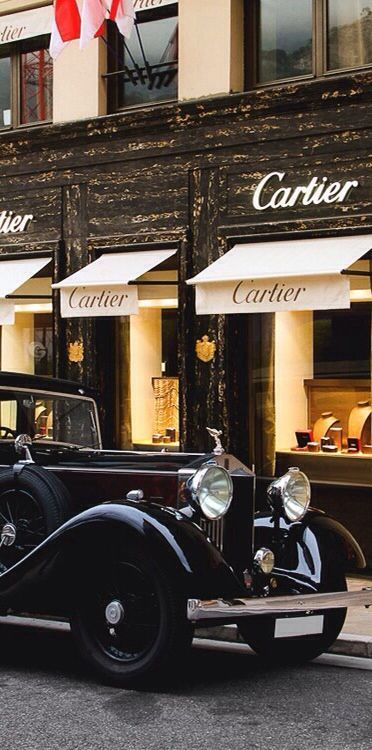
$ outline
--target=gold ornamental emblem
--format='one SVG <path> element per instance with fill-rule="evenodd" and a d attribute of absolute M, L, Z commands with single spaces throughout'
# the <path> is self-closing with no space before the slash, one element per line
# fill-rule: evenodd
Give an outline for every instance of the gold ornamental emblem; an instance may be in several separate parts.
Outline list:
<path fill-rule="evenodd" d="M 214 357 L 216 350 L 216 343 L 213 341 L 209 341 L 209 335 L 204 335 L 199 341 L 199 338 L 196 342 L 195 350 L 198 358 L 205 363 L 211 361 Z"/>
<path fill-rule="evenodd" d="M 70 362 L 81 363 L 84 359 L 84 345 L 82 341 L 78 340 L 68 344 L 68 358 Z"/>

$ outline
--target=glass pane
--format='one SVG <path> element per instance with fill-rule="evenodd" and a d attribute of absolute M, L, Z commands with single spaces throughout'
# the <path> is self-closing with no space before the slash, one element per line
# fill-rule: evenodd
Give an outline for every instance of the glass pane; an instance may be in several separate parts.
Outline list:
<path fill-rule="evenodd" d="M 51 58 L 47 49 L 41 49 L 33 51 L 21 53 L 21 123 L 24 124 L 43 121 L 52 119 L 52 82 L 53 68 Z"/>
<path fill-rule="evenodd" d="M 94 406 L 91 399 L 37 392 L 33 393 L 0 389 L 0 410 L 2 430 L 0 436 L 5 439 L 9 436 L 9 430 L 14 430 L 17 434 L 26 433 L 36 440 L 50 441 L 76 444 L 83 447 L 98 447 L 98 432 Z"/>
<path fill-rule="evenodd" d="M 177 356 L 178 328 L 178 277 L 174 257 L 162 265 L 163 270 L 150 271 L 140 278 L 138 287 L 139 301 L 139 313 L 128 318 L 119 318 L 117 325 L 118 394 L 118 434 L 121 447 L 139 450 L 161 450 L 165 448 L 170 451 L 179 449 L 179 389 Z M 141 286 L 141 281 L 148 282 Z"/>
<path fill-rule="evenodd" d="M 371 290 L 364 287 L 365 277 L 356 277 L 351 289 L 351 300 L 361 300 L 351 303 L 350 309 L 276 313 L 275 378 L 276 466 L 279 474 L 284 472 L 291 463 L 304 469 L 311 479 L 333 482 L 345 477 L 352 483 L 370 483 L 372 465 L 371 348 L 372 315 Z"/>
<path fill-rule="evenodd" d="M 126 48 L 124 52 L 124 67 L 126 74 L 124 78 L 120 79 L 122 83 L 121 87 L 120 106 L 138 105 L 144 103 L 152 103 L 169 99 L 177 99 L 178 93 L 178 17 L 171 17 L 139 23 L 133 32 L 130 39 L 126 41 Z"/>
<path fill-rule="evenodd" d="M 11 76 L 10 57 L 0 58 L 0 128 L 11 125 L 11 96 L 10 92 L 11 88 L 10 79 Z"/>
<path fill-rule="evenodd" d="M 298 0 L 294 3 L 290 3 L 286 0 L 261 0 L 259 18 L 258 78 L 259 83 L 300 76 L 312 73 L 312 0 Z"/>
<path fill-rule="evenodd" d="M 372 63 L 372 5 L 368 6 L 364 0 L 328 0 L 328 69 L 351 68 Z"/>

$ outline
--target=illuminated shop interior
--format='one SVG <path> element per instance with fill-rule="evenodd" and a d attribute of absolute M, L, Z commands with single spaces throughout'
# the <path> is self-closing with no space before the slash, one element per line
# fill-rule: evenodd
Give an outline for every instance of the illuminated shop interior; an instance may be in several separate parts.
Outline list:
<path fill-rule="evenodd" d="M 117 325 L 117 340 L 119 371 L 119 387 L 118 400 L 119 412 L 127 426 L 121 424 L 120 447 L 131 447 L 141 450 L 166 448 L 170 450 L 179 448 L 179 386 L 177 357 L 178 341 L 178 275 L 176 267 L 176 261 L 173 256 L 155 271 L 151 271 L 138 278 L 139 313 L 135 315 L 119 318 Z M 129 371 L 129 379 L 125 375 Z"/>
<path fill-rule="evenodd" d="M 333 480 L 346 470 L 351 481 L 370 481 L 372 468 L 371 401 L 371 337 L 372 305 L 371 280 L 369 276 L 350 275 L 350 309 L 275 313 L 275 425 L 277 466 L 288 461 L 291 454 L 294 464 L 301 463 L 313 479 Z M 370 272 L 370 253 L 350 267 L 350 271 Z"/>

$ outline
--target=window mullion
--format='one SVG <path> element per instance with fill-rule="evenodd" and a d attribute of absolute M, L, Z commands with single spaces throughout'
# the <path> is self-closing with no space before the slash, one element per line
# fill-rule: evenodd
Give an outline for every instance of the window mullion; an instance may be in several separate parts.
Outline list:
<path fill-rule="evenodd" d="M 18 49 L 11 54 L 11 111 L 12 127 L 18 127 L 20 123 L 21 108 L 20 73 L 20 54 Z"/>
<path fill-rule="evenodd" d="M 313 0 L 314 9 L 313 18 L 314 42 L 314 72 L 316 77 L 324 75 L 327 67 L 327 40 L 326 36 L 327 22 L 327 0 Z"/>

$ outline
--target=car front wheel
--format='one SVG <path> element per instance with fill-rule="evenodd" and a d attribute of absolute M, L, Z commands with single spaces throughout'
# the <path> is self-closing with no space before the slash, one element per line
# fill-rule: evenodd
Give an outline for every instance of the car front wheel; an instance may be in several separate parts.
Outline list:
<path fill-rule="evenodd" d="M 124 554 L 106 564 L 90 578 L 90 584 L 84 585 L 80 595 L 76 597 L 75 611 L 71 619 L 71 627 L 79 650 L 84 658 L 104 680 L 119 686 L 135 686 L 150 678 L 160 679 L 181 660 L 191 645 L 193 630 L 186 618 L 186 605 L 184 597 L 179 596 L 172 585 L 170 576 L 145 553 L 135 548 L 126 550 Z"/>
<path fill-rule="evenodd" d="M 259 656 L 267 661 L 285 664 L 303 663 L 312 660 L 327 650 L 334 643 L 343 627 L 347 611 L 343 608 L 330 610 L 309 612 L 298 616 L 260 616 L 241 619 L 238 625 L 240 634 L 248 644 Z M 339 560 L 336 566 L 329 567 L 326 577 L 328 583 L 322 587 L 322 592 L 339 591 L 347 590 L 345 574 L 342 569 L 342 564 Z"/>

